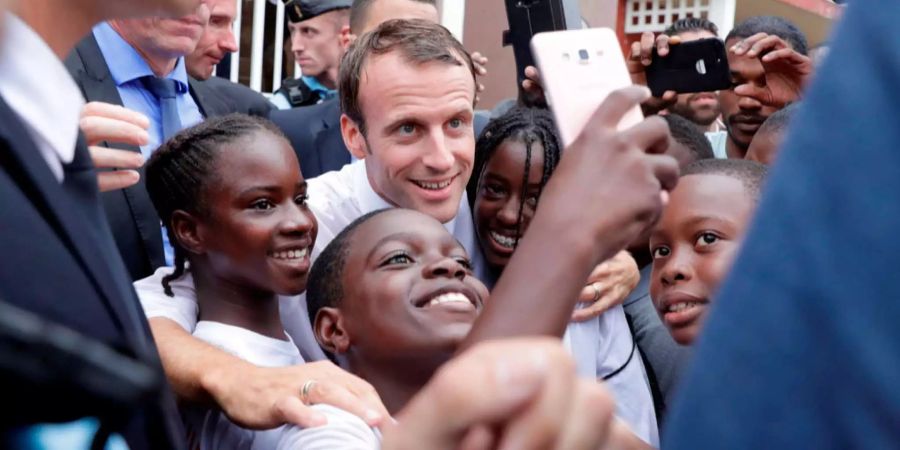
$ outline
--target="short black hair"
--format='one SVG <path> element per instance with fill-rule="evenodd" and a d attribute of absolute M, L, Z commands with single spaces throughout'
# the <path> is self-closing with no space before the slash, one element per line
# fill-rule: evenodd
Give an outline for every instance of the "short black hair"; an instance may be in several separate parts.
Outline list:
<path fill-rule="evenodd" d="M 661 117 L 668 123 L 670 134 L 675 141 L 685 146 L 694 155 L 694 161 L 715 158 L 712 146 L 709 140 L 697 125 L 689 120 L 677 114 L 669 113 Z"/>
<path fill-rule="evenodd" d="M 763 184 L 768 173 L 768 167 L 755 161 L 736 159 L 703 159 L 695 162 L 687 166 L 683 171 L 681 176 L 698 175 L 722 175 L 734 178 L 742 183 L 746 191 L 756 203 L 758 202 Z"/>
<path fill-rule="evenodd" d="M 343 275 L 349 250 L 350 241 L 358 228 L 363 224 L 383 213 L 394 210 L 394 207 L 373 211 L 359 217 L 353 221 L 332 239 L 314 262 L 309 274 L 306 294 L 307 308 L 311 324 L 315 326 L 315 319 L 319 310 L 325 307 L 335 307 L 339 305 L 344 296 L 343 285 Z"/>
<path fill-rule="evenodd" d="M 730 31 L 725 40 L 726 42 L 734 38 L 744 39 L 761 32 L 777 36 L 784 40 L 790 45 L 792 49 L 801 54 L 807 55 L 808 51 L 808 45 L 806 36 L 794 23 L 784 18 L 776 16 L 756 16 L 747 19 L 737 25 Z"/>
<path fill-rule="evenodd" d="M 369 11 L 372 5 L 379 0 L 354 0 L 350 10 L 350 28 L 352 33 L 358 35 L 361 33 L 361 29 L 368 19 Z M 436 0 L 407 0 L 434 6 L 437 8 Z"/>
<path fill-rule="evenodd" d="M 171 219 L 175 211 L 180 210 L 202 215 L 208 215 L 203 194 L 209 183 L 216 179 L 215 166 L 221 147 L 258 131 L 266 131 L 285 139 L 280 129 L 267 120 L 242 114 L 231 114 L 223 116 L 210 118 L 194 126 L 181 131 L 160 146 L 152 155 L 146 165 L 146 189 L 159 216 L 164 225 L 175 254 L 175 271 L 162 279 L 163 291 L 169 296 L 174 296 L 169 283 L 185 274 L 187 252 L 180 246 L 171 228 Z"/>
<path fill-rule="evenodd" d="M 710 20 L 702 18 L 688 17 L 690 18 L 683 18 L 676 21 L 665 30 L 664 33 L 669 36 L 674 36 L 685 32 L 698 31 L 707 31 L 717 36 L 718 36 L 718 27 Z"/>
<path fill-rule="evenodd" d="M 756 135 L 772 133 L 781 133 L 788 127 L 800 103 L 796 102 L 789 105 L 777 111 L 768 117 L 759 128 Z"/>

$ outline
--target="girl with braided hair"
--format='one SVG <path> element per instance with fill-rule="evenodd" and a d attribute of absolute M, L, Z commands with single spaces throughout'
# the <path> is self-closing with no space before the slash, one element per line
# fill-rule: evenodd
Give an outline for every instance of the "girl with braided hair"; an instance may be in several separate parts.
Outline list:
<path fill-rule="evenodd" d="M 467 190 L 477 237 L 488 268 L 477 275 L 490 288 L 499 277 L 526 231 L 539 203 L 542 191 L 560 160 L 562 148 L 551 113 L 542 109 L 516 107 L 488 124 L 477 141 L 474 166 Z M 563 340 L 575 358 L 579 375 L 605 380 L 617 400 L 617 414 L 636 435 L 651 445 L 658 446 L 658 431 L 653 401 L 644 367 L 633 340 L 622 306 L 617 305 L 598 317 L 582 322 L 570 322 Z"/>
<path fill-rule="evenodd" d="M 306 204 L 306 188 L 295 153 L 280 131 L 267 121 L 236 114 L 211 119 L 179 133 L 159 148 L 146 165 L 147 188 L 175 249 L 175 270 L 161 280 L 165 293 L 172 298 L 171 280 L 192 276 L 199 304 L 199 318 L 192 335 L 260 367 L 279 367 L 304 363 L 299 351 L 284 330 L 279 313 L 279 295 L 292 296 L 305 291 L 310 267 L 309 255 L 316 238 L 317 222 Z M 275 448 L 289 430 L 285 427 L 264 431 L 247 430 L 231 423 L 222 412 L 199 406 L 185 406 L 183 412 L 191 448 Z"/>

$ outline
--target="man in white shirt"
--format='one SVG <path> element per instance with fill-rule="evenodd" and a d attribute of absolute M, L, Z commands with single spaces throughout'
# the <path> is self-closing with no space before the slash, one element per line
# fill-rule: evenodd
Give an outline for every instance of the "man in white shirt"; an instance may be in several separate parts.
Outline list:
<path fill-rule="evenodd" d="M 354 219 L 374 210 L 397 206 L 419 210 L 439 220 L 465 247 L 478 265 L 480 251 L 475 242 L 472 221 L 464 193 L 474 158 L 473 112 L 475 93 L 475 70 L 467 53 L 457 41 L 456 51 L 446 54 L 446 63 L 411 63 L 395 54 L 378 55 L 365 63 L 366 69 L 361 77 L 343 77 L 339 88 L 342 104 L 341 130 L 347 147 L 359 161 L 309 181 L 310 206 L 319 221 L 319 234 L 312 255 L 313 260 L 329 241 Z M 178 392 L 211 392 L 204 384 L 209 381 L 210 369 L 220 375 L 213 386 L 215 399 L 228 398 L 232 403 L 220 404 L 238 422 L 260 420 L 247 407 L 261 400 L 247 398 L 246 375 L 231 357 L 189 336 L 197 317 L 197 306 L 190 276 L 170 283 L 176 295 L 173 299 L 163 294 L 160 279 L 169 270 L 161 268 L 155 275 L 135 284 L 157 340 L 171 382 Z M 323 360 L 324 356 L 312 334 L 303 297 L 281 301 L 281 315 L 286 329 L 307 361 Z M 281 392 L 277 397 L 296 396 L 306 378 L 271 382 Z M 629 256 L 624 268 L 606 284 L 631 283 L 636 269 Z M 368 412 L 358 404 L 335 404 L 361 416 Z M 362 67 L 362 60 L 350 65 L 346 59 L 342 67 Z M 329 377 L 314 377 L 328 384 Z M 589 287 L 588 301 L 595 292 Z M 271 398 L 266 406 L 270 407 L 276 400 Z"/>

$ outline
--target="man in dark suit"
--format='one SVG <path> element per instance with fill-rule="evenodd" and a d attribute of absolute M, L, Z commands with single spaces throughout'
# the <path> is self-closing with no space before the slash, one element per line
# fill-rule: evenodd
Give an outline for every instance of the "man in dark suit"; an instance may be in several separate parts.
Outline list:
<path fill-rule="evenodd" d="M 236 112 L 263 117 L 267 117 L 270 111 L 276 108 L 263 95 L 241 84 L 213 75 L 216 67 L 221 64 L 225 56 L 237 51 L 238 47 L 233 31 L 233 25 L 237 12 L 237 8 L 234 0 L 207 0 L 211 14 L 208 23 L 195 49 L 189 54 L 185 56 L 185 63 L 188 74 L 196 80 L 203 80 L 206 85 L 226 99 L 233 103 Z"/>
<path fill-rule="evenodd" d="M 131 449 L 182 448 L 184 439 L 174 402 L 165 387 L 158 355 L 123 264 L 117 254 L 97 196 L 97 178 L 84 140 L 79 137 L 78 122 L 82 100 L 77 89 L 60 60 L 74 45 L 80 33 L 88 31 L 92 24 L 116 14 L 185 13 L 198 4 L 195 0 L 114 1 L 100 0 L 79 3 L 50 0 L 18 2 L 12 14 L 0 15 L 5 41 L 0 43 L 0 202 L 5 212 L 0 217 L 0 248 L 4 248 L 0 284 L 0 302 L 31 314 L 35 321 L 18 323 L 19 330 L 48 338 L 72 332 L 147 370 L 151 395 L 139 402 L 116 407 L 89 394 L 106 388 L 110 393 L 125 387 L 125 383 L 113 382 L 91 386 L 70 383 L 88 370 L 81 357 L 55 362 L 66 367 L 41 378 L 21 374 L 37 367 L 19 359 L 0 369 L 3 402 L 16 410 L 0 421 L 0 439 L 22 436 L 31 439 L 51 438 L 57 428 L 50 423 L 74 421 L 86 417 L 100 418 L 103 426 L 122 434 Z M 85 449 L 90 442 L 90 432 L 81 437 L 70 425 L 65 445 Z M 11 363 L 6 352 L 20 348 L 3 338 L 4 363 Z M 30 357 L 50 359 L 49 346 L 42 351 L 26 353 Z M 65 340 L 74 345 L 76 337 L 68 336 Z M 68 348 L 69 353 L 78 353 L 82 348 Z"/>
<path fill-rule="evenodd" d="M 187 76 L 183 57 L 170 56 L 177 53 L 186 54 L 193 50 L 205 29 L 209 12 L 205 11 L 176 19 L 148 19 L 111 21 L 94 27 L 93 32 L 79 42 L 65 62 L 86 100 L 121 105 L 150 117 L 149 143 L 141 147 L 115 144 L 116 148 L 142 153 L 145 158 L 162 142 L 180 129 L 196 124 L 204 118 L 236 112 L 266 114 L 230 98 L 226 90 L 217 89 Z M 165 239 L 158 216 L 149 199 L 144 183 L 140 181 L 129 188 L 100 194 L 120 253 L 132 278 L 139 279 L 148 276 L 154 269 L 167 263 Z M 172 90 L 171 97 L 151 90 L 152 83 L 161 82 Z M 179 30 L 193 29 L 196 35 L 185 37 Z"/>

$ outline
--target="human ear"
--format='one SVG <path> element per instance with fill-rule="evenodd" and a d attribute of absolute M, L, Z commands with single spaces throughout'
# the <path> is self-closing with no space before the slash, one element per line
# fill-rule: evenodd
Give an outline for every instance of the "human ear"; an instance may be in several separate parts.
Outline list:
<path fill-rule="evenodd" d="M 324 307 L 319 310 L 316 316 L 313 326 L 315 337 L 320 346 L 331 354 L 339 355 L 347 352 L 350 345 L 350 338 L 344 326 L 344 316 L 338 308 L 328 307 Z"/>
<path fill-rule="evenodd" d="M 201 254 L 205 253 L 205 243 L 202 237 L 204 233 L 201 230 L 202 226 L 200 222 L 194 215 L 182 210 L 177 210 L 172 214 L 170 226 L 176 240 L 181 247 L 190 253 L 197 254 Z"/>
<path fill-rule="evenodd" d="M 356 122 L 345 114 L 343 114 L 341 118 L 341 131 L 344 142 L 347 148 L 356 159 L 363 159 L 366 157 L 367 151 L 366 141 L 361 129 Z"/>
<path fill-rule="evenodd" d="M 355 35 L 352 34 L 348 25 L 344 25 L 341 29 L 339 36 L 339 42 L 342 47 L 344 52 L 346 52 L 355 39 Z"/>

